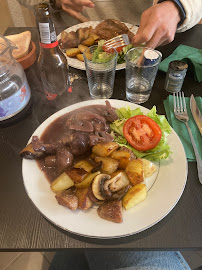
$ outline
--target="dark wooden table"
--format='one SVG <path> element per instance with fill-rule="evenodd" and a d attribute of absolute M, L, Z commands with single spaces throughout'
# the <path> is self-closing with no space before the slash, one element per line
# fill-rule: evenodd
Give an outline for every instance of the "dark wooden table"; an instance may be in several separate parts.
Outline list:
<path fill-rule="evenodd" d="M 56 250 L 66 248 L 102 248 L 115 249 L 146 250 L 151 249 L 160 250 L 178 250 L 187 249 L 198 250 L 202 249 L 202 186 L 198 180 L 196 166 L 196 162 L 188 163 L 188 180 L 183 195 L 175 207 L 162 221 L 150 228 L 142 232 L 135 235 L 119 239 L 103 240 L 84 238 L 61 230 L 50 223 L 39 213 L 28 197 L 23 184 L 22 173 L 22 161 L 19 155 L 20 150 L 25 146 L 28 140 L 37 127 L 48 117 L 53 113 L 66 106 L 82 101 L 91 99 L 90 98 L 85 71 L 82 71 L 70 68 L 71 77 L 75 79 L 72 84 L 73 92 L 67 93 L 58 101 L 56 106 L 45 99 L 36 62 L 33 66 L 26 70 L 26 74 L 32 93 L 31 103 L 20 114 L 9 121 L 0 124 L 0 251 L 7 250 L 11 251 L 22 250 Z M 201 37 L 202 29 L 202 25 L 198 25 L 188 31 L 177 35 L 174 42 L 166 46 L 158 49 L 163 53 L 164 58 L 168 56 L 180 43 L 202 49 L 202 41 Z M 167 97 L 169 93 L 164 90 L 165 74 L 160 72 L 157 75 L 151 95 L 148 101 L 142 105 L 150 109 L 155 103 L 159 114 L 165 114 L 163 102 Z M 202 85 L 194 80 L 192 74 L 187 73 L 183 87 L 186 96 L 190 96 L 192 93 L 196 96 L 202 96 Z M 117 71 L 114 89 L 114 93 L 112 98 L 125 100 L 125 70 Z M 37 46 L 37 54 L 39 50 L 37 32 L 35 28 L 8 28 L 5 34 L 12 34 L 27 30 L 31 31 L 33 40 Z M 63 29 L 58 29 L 58 32 Z"/>

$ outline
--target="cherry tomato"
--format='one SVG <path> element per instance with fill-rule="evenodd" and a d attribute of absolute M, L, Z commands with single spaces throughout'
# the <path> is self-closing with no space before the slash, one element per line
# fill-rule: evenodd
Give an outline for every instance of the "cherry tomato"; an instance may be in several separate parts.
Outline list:
<path fill-rule="evenodd" d="M 143 115 L 138 115 L 128 119 L 125 123 L 123 129 L 124 136 L 131 146 L 140 151 L 144 151 L 152 149 L 157 146 L 161 138 L 162 133 L 160 128 L 156 122 L 147 116 Z"/>

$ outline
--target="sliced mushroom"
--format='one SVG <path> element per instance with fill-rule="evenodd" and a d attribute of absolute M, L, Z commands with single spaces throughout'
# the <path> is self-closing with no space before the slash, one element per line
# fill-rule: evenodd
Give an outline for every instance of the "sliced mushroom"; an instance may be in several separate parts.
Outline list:
<path fill-rule="evenodd" d="M 129 180 L 124 172 L 120 171 L 122 172 L 118 172 L 113 175 L 112 174 L 112 178 L 101 183 L 101 191 L 102 195 L 107 196 L 105 197 L 110 197 L 113 195 L 111 194 L 120 190 L 129 184 Z"/>
<path fill-rule="evenodd" d="M 100 174 L 96 176 L 93 181 L 92 186 L 92 191 L 95 197 L 99 200 L 105 200 L 106 198 L 103 193 L 101 188 L 103 185 L 103 184 L 105 181 L 110 179 L 111 178 L 110 175 L 106 174 Z"/>

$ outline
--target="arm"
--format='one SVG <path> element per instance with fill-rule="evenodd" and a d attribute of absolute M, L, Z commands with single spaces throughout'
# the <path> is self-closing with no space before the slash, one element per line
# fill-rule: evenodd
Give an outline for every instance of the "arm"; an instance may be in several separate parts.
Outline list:
<path fill-rule="evenodd" d="M 184 9 L 186 16 L 185 20 L 183 22 L 180 26 L 178 26 L 177 32 L 182 32 L 187 30 L 191 28 L 195 25 L 201 20 L 202 16 L 202 0 L 180 0 L 181 3 Z"/>
<path fill-rule="evenodd" d="M 139 28 L 137 34 L 134 38 L 133 43 L 136 46 L 145 42 L 147 46 L 154 48 L 160 45 L 164 45 L 173 41 L 176 31 L 184 31 L 190 28 L 200 20 L 202 7 L 202 0 L 182 0 L 180 1 L 183 5 L 179 6 L 176 2 L 179 0 L 158 0 L 153 2 L 157 3 L 145 11 L 144 11 L 141 17 L 140 27 Z M 185 2 L 190 4 L 189 9 L 186 8 L 186 4 L 184 7 L 184 1 Z"/>
<path fill-rule="evenodd" d="M 50 5 L 57 10 L 59 9 L 63 9 L 66 12 L 71 16 L 81 21 L 82 22 L 89 20 L 80 13 L 87 7 L 92 8 L 94 7 L 94 3 L 89 0 L 42 0 L 16 0 L 22 5 L 23 5 L 28 8 L 33 8 L 34 5 L 43 2 L 52 4 Z"/>

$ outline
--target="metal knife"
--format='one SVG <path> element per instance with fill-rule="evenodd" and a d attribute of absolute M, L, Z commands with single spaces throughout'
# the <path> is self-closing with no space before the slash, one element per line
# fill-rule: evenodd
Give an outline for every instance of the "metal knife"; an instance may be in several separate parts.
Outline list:
<path fill-rule="evenodd" d="M 195 99 L 192 93 L 190 100 L 190 106 L 193 117 L 202 136 L 202 116 L 198 107 L 197 106 Z"/>

